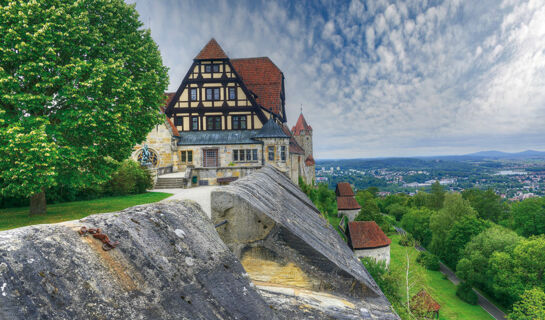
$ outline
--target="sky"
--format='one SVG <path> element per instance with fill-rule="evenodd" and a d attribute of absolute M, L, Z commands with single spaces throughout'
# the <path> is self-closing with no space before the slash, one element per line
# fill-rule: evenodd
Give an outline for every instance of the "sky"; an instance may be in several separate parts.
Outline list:
<path fill-rule="evenodd" d="M 215 0 L 126 0 L 135 4 L 142 21 L 158 45 L 165 65 L 169 68 L 169 92 L 177 89 L 198 52 L 213 36 L 231 58 L 268 56 L 283 71 L 285 78 L 287 116 L 290 127 L 295 123 L 301 110 L 314 131 L 314 154 L 317 159 L 418 156 L 462 154 L 485 150 L 520 151 L 528 149 L 545 150 L 545 0 L 447 0 L 443 1 L 421 0 L 400 1 L 374 0 L 331 1 Z"/>

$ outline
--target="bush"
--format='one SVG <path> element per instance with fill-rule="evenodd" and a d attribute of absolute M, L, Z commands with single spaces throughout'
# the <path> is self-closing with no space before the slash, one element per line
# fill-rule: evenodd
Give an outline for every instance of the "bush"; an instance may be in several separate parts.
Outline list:
<path fill-rule="evenodd" d="M 466 282 L 462 282 L 457 286 L 456 295 L 462 300 L 470 304 L 475 305 L 476 305 L 478 301 L 478 297 L 476 293 L 473 290 L 470 284 Z"/>
<path fill-rule="evenodd" d="M 440 267 L 439 260 L 437 256 L 427 251 L 422 251 L 418 256 L 416 260 L 419 263 L 423 265 L 426 269 L 436 271 L 440 269 Z"/>
<path fill-rule="evenodd" d="M 411 234 L 407 233 L 405 234 L 401 234 L 400 241 L 399 239 L 399 244 L 402 246 L 406 246 L 406 247 L 415 245 L 414 244 L 414 239 Z"/>
<path fill-rule="evenodd" d="M 148 170 L 140 166 L 140 164 L 132 160 L 125 160 L 118 169 L 112 176 L 111 180 L 107 182 L 105 188 L 110 195 L 122 195 L 142 193 L 153 186 L 152 178 Z"/>

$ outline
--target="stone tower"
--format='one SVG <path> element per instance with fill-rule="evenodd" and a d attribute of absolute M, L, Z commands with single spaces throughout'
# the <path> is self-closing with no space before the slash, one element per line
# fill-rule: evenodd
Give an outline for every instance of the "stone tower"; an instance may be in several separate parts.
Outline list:
<path fill-rule="evenodd" d="M 297 142 L 303 149 L 305 153 L 304 157 L 305 159 L 304 164 L 305 162 L 304 178 L 307 184 L 313 184 L 315 180 L 315 162 L 313 156 L 313 140 L 312 136 L 313 132 L 312 126 L 308 125 L 302 113 L 301 113 L 297 121 L 296 125 L 292 128 L 292 132 L 294 137 Z"/>

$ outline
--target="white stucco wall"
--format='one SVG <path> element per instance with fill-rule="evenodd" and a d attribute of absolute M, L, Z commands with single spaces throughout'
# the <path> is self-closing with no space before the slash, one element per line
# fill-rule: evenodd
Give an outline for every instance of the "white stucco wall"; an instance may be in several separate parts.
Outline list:
<path fill-rule="evenodd" d="M 341 215 L 345 215 L 349 220 L 350 221 L 354 221 L 354 220 L 359 213 L 359 209 L 354 209 L 356 210 L 339 210 L 338 213 L 338 217 L 341 217 Z"/>
<path fill-rule="evenodd" d="M 368 249 L 354 250 L 354 254 L 357 258 L 370 257 L 374 258 L 378 261 L 385 261 L 387 266 L 389 266 L 390 260 L 390 247 L 389 245 L 387 246 L 378 248 Z"/>

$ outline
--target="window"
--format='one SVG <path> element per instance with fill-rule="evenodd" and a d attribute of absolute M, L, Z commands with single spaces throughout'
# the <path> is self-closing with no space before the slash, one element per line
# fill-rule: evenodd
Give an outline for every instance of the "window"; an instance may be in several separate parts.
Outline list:
<path fill-rule="evenodd" d="M 233 116 L 232 119 L 232 129 L 235 130 L 245 130 L 247 127 L 247 117 L 245 116 Z"/>
<path fill-rule="evenodd" d="M 274 161 L 275 159 L 275 147 L 273 146 L 268 146 L 268 160 L 270 161 Z"/>
<path fill-rule="evenodd" d="M 190 100 L 192 101 L 196 101 L 197 99 L 197 88 L 191 88 L 190 91 Z"/>
<path fill-rule="evenodd" d="M 228 90 L 228 99 L 231 100 L 236 100 L 236 88 L 234 87 L 229 87 Z"/>
<path fill-rule="evenodd" d="M 183 124 L 183 117 L 177 116 L 175 116 L 174 119 L 174 125 L 177 126 L 182 126 Z"/>
<path fill-rule="evenodd" d="M 192 150 L 183 150 L 185 151 L 181 151 L 181 163 L 184 164 L 191 164 L 192 162 Z"/>
<path fill-rule="evenodd" d="M 218 165 L 218 149 L 206 149 L 204 150 L 203 151 L 204 155 L 203 160 L 203 166 L 206 167 L 217 167 Z"/>
<path fill-rule="evenodd" d="M 210 101 L 219 100 L 220 100 L 220 88 L 206 88 L 206 100 Z"/>
<path fill-rule="evenodd" d="M 281 153 L 280 151 L 281 157 L 281 161 L 286 161 L 286 148 L 285 146 L 281 146 Z"/>
<path fill-rule="evenodd" d="M 257 149 L 239 149 L 237 150 L 233 150 L 233 162 L 253 162 L 258 161 L 258 154 Z"/>
<path fill-rule="evenodd" d="M 199 118 L 197 117 L 191 117 L 191 130 L 193 131 L 195 131 L 199 130 Z"/>
<path fill-rule="evenodd" d="M 222 117 L 220 116 L 206 116 L 207 124 L 206 130 L 222 130 Z"/>
<path fill-rule="evenodd" d="M 205 67 L 205 71 L 203 72 L 208 73 L 215 72 L 219 72 L 219 64 L 206 64 Z"/>

